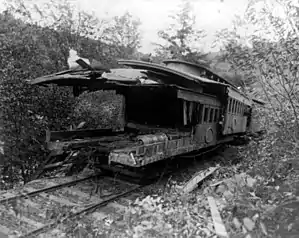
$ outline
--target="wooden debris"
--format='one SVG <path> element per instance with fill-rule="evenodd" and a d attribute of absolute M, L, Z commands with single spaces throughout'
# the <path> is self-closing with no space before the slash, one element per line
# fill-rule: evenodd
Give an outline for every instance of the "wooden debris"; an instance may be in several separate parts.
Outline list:
<path fill-rule="evenodd" d="M 263 234 L 268 236 L 267 228 L 266 227 L 264 223 L 262 222 L 260 222 L 260 227 L 263 233 Z"/>
<path fill-rule="evenodd" d="M 235 228 L 240 229 L 242 226 L 241 222 L 237 219 L 239 218 L 234 217 L 233 219 L 233 223 L 235 227 Z"/>
<path fill-rule="evenodd" d="M 222 181 L 219 181 L 209 185 L 211 187 L 215 187 L 223 183 L 224 183 L 223 179 Z"/>
<path fill-rule="evenodd" d="M 11 231 L 10 230 L 10 229 L 4 226 L 0 225 L 0 238 L 9 238 L 9 235 Z"/>
<path fill-rule="evenodd" d="M 76 59 L 76 63 L 80 65 L 83 69 L 87 69 L 91 70 L 94 69 L 90 66 L 91 65 L 87 63 L 81 58 L 77 60 Z"/>
<path fill-rule="evenodd" d="M 42 174 L 44 171 L 44 167 L 48 164 L 53 160 L 53 157 L 55 152 L 52 151 L 47 157 L 45 160 L 37 169 L 33 174 L 30 179 L 30 180 L 34 180 L 39 178 Z"/>
<path fill-rule="evenodd" d="M 207 177 L 211 175 L 213 173 L 219 168 L 217 167 L 212 167 L 206 170 L 202 171 L 201 171 L 197 173 L 184 185 L 183 190 L 184 193 L 188 193 L 192 191 L 197 187 L 198 183 L 202 181 Z"/>
<path fill-rule="evenodd" d="M 58 140 L 60 141 L 63 140 L 69 140 L 81 138 L 81 139 L 86 138 L 95 138 L 106 136 L 116 136 L 119 134 L 110 129 L 85 129 L 87 130 L 83 130 L 63 131 L 47 131 L 46 142 L 54 142 Z"/>
<path fill-rule="evenodd" d="M 243 223 L 247 230 L 251 231 L 253 230 L 255 226 L 255 222 L 250 219 L 251 218 L 246 217 L 244 218 L 243 219 Z"/>
<path fill-rule="evenodd" d="M 58 167 L 64 164 L 64 161 L 60 162 L 54 163 L 53 164 L 49 164 L 45 166 L 44 165 L 44 169 L 50 169 Z"/>
<path fill-rule="evenodd" d="M 228 234 L 222 220 L 215 201 L 214 198 L 209 196 L 207 199 L 208 199 L 209 204 L 212 217 L 214 224 L 215 232 L 217 236 L 224 238 L 228 238 Z"/>

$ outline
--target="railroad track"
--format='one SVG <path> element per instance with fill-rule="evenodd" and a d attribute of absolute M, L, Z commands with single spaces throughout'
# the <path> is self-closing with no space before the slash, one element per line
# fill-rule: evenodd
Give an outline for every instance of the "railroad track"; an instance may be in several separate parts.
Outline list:
<path fill-rule="evenodd" d="M 90 223 L 96 219 L 102 219 L 111 216 L 111 212 L 116 216 L 123 214 L 127 206 L 141 194 L 137 192 L 140 188 L 153 183 L 159 177 L 148 179 L 141 184 L 136 184 L 134 178 L 132 181 L 116 179 L 104 173 L 97 173 L 99 174 L 83 177 L 75 176 L 55 178 L 45 178 L 32 181 L 20 189 L 6 192 L 0 192 L 0 238 L 5 237 L 31 237 L 62 237 L 63 231 L 69 224 L 72 219 L 78 217 Z M 186 161 L 179 165 L 180 169 L 172 168 L 172 166 L 162 173 L 164 176 L 180 170 L 184 170 L 188 167 Z M 215 147 L 200 154 L 211 153 L 219 147 Z M 103 212 L 104 206 L 110 212 Z"/>
<path fill-rule="evenodd" d="M 80 215 L 105 216 L 95 209 L 106 206 L 116 209 L 125 209 L 125 206 L 114 202 L 131 194 L 146 185 L 138 185 L 118 180 L 101 174 L 83 178 L 74 177 L 70 177 L 51 179 L 46 179 L 33 181 L 25 186 L 22 190 L 13 193 L 9 192 L 0 194 L 0 238 L 5 237 L 60 237 L 61 230 L 57 229 L 58 224 L 63 224 Z"/>

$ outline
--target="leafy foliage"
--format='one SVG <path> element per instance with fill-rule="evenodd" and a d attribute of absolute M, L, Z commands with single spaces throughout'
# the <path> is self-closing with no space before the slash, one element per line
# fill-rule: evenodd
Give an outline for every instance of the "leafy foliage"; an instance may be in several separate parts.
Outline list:
<path fill-rule="evenodd" d="M 104 32 L 105 36 L 104 41 L 110 45 L 114 45 L 118 47 L 115 48 L 117 56 L 121 58 L 125 58 L 129 57 L 130 58 L 135 55 L 140 47 L 140 36 L 139 27 L 141 23 L 138 19 L 134 19 L 132 15 L 127 12 L 125 14 L 119 17 L 117 16 L 112 19 L 112 26 L 106 28 Z"/>
<path fill-rule="evenodd" d="M 225 59 L 230 62 L 233 68 L 247 77 L 243 90 L 255 97 L 265 100 L 268 104 L 259 112 L 262 117 L 261 123 L 268 131 L 267 136 L 261 140 L 253 141 L 240 152 L 246 159 L 238 169 L 251 173 L 258 181 L 254 188 L 240 189 L 235 191 L 235 199 L 229 202 L 228 211 L 228 219 L 236 235 L 241 235 L 242 227 L 237 224 L 236 219 L 240 221 L 244 218 L 245 214 L 250 214 L 250 218 L 257 226 L 252 230 L 251 235 L 261 237 L 291 237 L 298 232 L 295 226 L 298 220 L 296 203 L 298 199 L 298 163 L 295 158 L 299 147 L 299 136 L 298 112 L 299 106 L 298 95 L 298 72 L 297 68 L 298 62 L 298 7 L 294 1 L 250 1 L 244 20 L 241 24 L 255 24 L 256 30 L 251 36 L 247 37 L 247 42 L 235 32 L 223 31 L 222 39 L 225 39 Z"/>
<path fill-rule="evenodd" d="M 52 50 L 56 42 L 51 42 L 53 47 L 47 52 L 46 46 L 49 42 L 49 38 L 44 35 L 42 30 L 30 25 L 23 24 L 23 23 L 14 19 L 12 15 L 7 12 L 1 16 L 2 31 L 6 34 L 1 35 L 2 48 L 1 67 L 3 70 L 1 77 L 1 100 L 2 124 L 1 133 L 4 144 L 4 153 L 7 164 L 6 168 L 12 176 L 11 179 L 18 178 L 19 170 L 24 180 L 29 177 L 32 170 L 38 162 L 43 157 L 44 151 L 41 140 L 45 128 L 56 124 L 51 119 L 58 115 L 62 117 L 57 120 L 61 121 L 63 126 L 63 118 L 64 114 L 57 108 L 61 107 L 64 111 L 69 96 L 66 92 L 59 90 L 51 90 L 43 95 L 43 90 L 32 87 L 27 83 L 25 79 L 36 77 L 41 74 L 50 73 L 61 70 L 63 65 L 60 61 L 56 62 L 51 61 Z M 49 95 L 52 99 L 51 101 L 45 100 L 45 95 Z M 45 34 L 50 32 L 45 28 Z M 56 45 L 57 53 L 60 47 Z M 47 123 L 47 120 L 51 120 L 51 123 Z M 57 59 L 64 58 L 58 56 Z"/>
<path fill-rule="evenodd" d="M 129 229 L 127 231 L 128 236 L 139 237 L 141 236 L 146 237 L 170 237 L 174 235 L 179 235 L 183 237 L 191 237 L 196 236 L 205 237 L 211 235 L 212 231 L 208 229 L 209 225 L 208 212 L 209 214 L 208 208 L 206 203 L 197 203 L 197 199 L 195 196 L 181 195 L 173 189 L 171 194 L 162 198 L 160 197 L 148 196 L 143 199 L 138 199 L 132 205 L 125 216 L 126 221 L 129 225 Z M 186 196 L 189 198 L 184 198 L 181 196 Z"/>
<path fill-rule="evenodd" d="M 115 128 L 119 127 L 118 123 L 120 122 L 120 117 L 122 98 L 114 93 L 109 91 L 107 92 L 97 91 L 95 92 L 89 92 L 91 93 L 86 92 L 82 93 L 76 100 L 74 108 L 72 115 L 72 121 L 74 125 L 78 125 L 81 123 L 85 123 L 84 128 L 94 129 L 95 128 Z"/>
<path fill-rule="evenodd" d="M 293 124 L 298 130 L 298 106 L 299 108 L 298 94 L 297 65 L 298 59 L 298 30 L 295 24 L 293 24 L 298 17 L 297 13 L 298 7 L 293 5 L 291 1 L 284 2 L 279 1 L 277 7 L 281 10 L 285 11 L 286 16 L 275 16 L 271 7 L 262 1 L 251 1 L 246 14 L 247 22 L 254 24 L 258 27 L 255 33 L 250 37 L 251 47 L 241 44 L 235 33 L 228 34 L 226 31 L 225 37 L 229 37 L 225 46 L 226 53 L 226 58 L 232 65 L 236 69 L 247 77 L 246 78 L 244 90 L 252 93 L 255 97 L 259 97 L 269 102 L 269 121 L 273 122 L 278 126 L 291 127 Z M 264 36 L 270 35 L 274 37 L 275 41 L 270 40 L 259 36 L 262 31 Z M 256 4 L 264 4 L 258 9 Z M 298 136 L 293 133 L 294 138 Z"/>
<path fill-rule="evenodd" d="M 298 221 L 298 211 L 297 207 L 298 195 L 298 162 L 295 158 L 298 150 L 290 144 L 282 133 L 272 133 L 262 138 L 252 140 L 248 145 L 238 148 L 240 155 L 245 159 L 235 166 L 235 170 L 239 172 L 244 171 L 253 177 L 252 182 L 246 186 L 242 185 L 236 188 L 229 183 L 222 191 L 219 196 L 226 197 L 227 202 L 223 211 L 223 215 L 230 233 L 235 237 L 241 236 L 244 231 L 241 224 L 244 223 L 244 219 L 250 220 L 249 225 L 253 228 L 247 229 L 252 237 L 290 237 L 298 231 L 293 225 Z M 230 191 L 231 196 L 228 196 L 227 190 Z"/>
<path fill-rule="evenodd" d="M 75 48 L 83 58 L 96 59 L 110 66 L 115 64 L 115 58 L 122 57 L 133 58 L 139 45 L 138 22 L 133 20 L 129 14 L 114 19 L 114 26 L 107 30 L 108 37 L 104 34 L 106 22 L 98 20 L 92 15 L 83 12 L 75 16 L 71 6 L 66 2 L 50 1 L 54 13 L 45 11 L 34 5 L 29 8 L 23 1 L 19 0 L 8 11 L 1 15 L 1 38 L 0 43 L 1 53 L 0 66 L 2 70 L 0 75 L 1 85 L 1 141 L 4 141 L 4 174 L 9 176 L 11 183 L 21 179 L 27 182 L 35 166 L 44 158 L 43 133 L 45 129 L 69 129 L 70 121 L 76 125 L 85 122 L 87 127 L 105 127 L 112 124 L 117 116 L 119 98 L 114 95 L 102 93 L 84 93 L 76 101 L 71 95 L 70 89 L 60 89 L 52 86 L 46 89 L 32 87 L 27 84 L 26 80 L 65 69 L 69 46 Z M 250 1 L 245 22 L 258 25 L 257 32 L 249 37 L 251 45 L 244 45 L 238 33 L 227 31 L 223 33 L 227 61 L 231 63 L 235 70 L 245 75 L 244 84 L 240 84 L 247 93 L 251 92 L 254 96 L 268 101 L 267 107 L 259 111 L 264 127 L 268 129 L 267 138 L 251 141 L 249 145 L 240 149 L 240 153 L 244 159 L 239 165 L 223 167 L 221 171 L 232 174 L 242 172 L 250 173 L 257 182 L 252 186 L 242 186 L 236 187 L 222 194 L 226 201 L 226 208 L 223 213 L 227 219 L 227 224 L 232 234 L 242 235 L 244 225 L 252 235 L 270 237 L 278 234 L 284 237 L 297 232 L 298 216 L 298 163 L 296 159 L 298 152 L 298 114 L 299 102 L 297 73 L 298 57 L 298 8 L 293 1 L 277 1 L 285 13 L 285 18 L 274 14 L 268 1 Z M 207 207 L 201 196 L 182 196 L 172 190 L 161 199 L 148 197 L 133 204 L 127 212 L 125 218 L 126 236 L 163 237 L 178 234 L 185 236 L 197 236 L 211 235 L 213 229 L 209 229 Z M 194 18 L 190 17 L 190 4 L 185 3 L 180 13 L 173 18 L 179 23 L 178 29 L 174 25 L 159 34 L 167 43 L 161 46 L 156 61 L 172 54 L 176 57 L 196 62 L 203 56 L 193 48 L 192 41 L 202 39 L 203 33 L 194 30 Z M 53 26 L 45 24 L 43 28 L 31 19 L 32 9 L 40 12 L 41 18 L 50 17 L 42 23 L 55 22 Z M 262 32 L 274 35 L 275 42 L 258 35 Z M 255 9 L 256 4 L 262 4 L 261 11 Z M 94 103 L 100 103 L 100 108 L 94 107 Z M 115 102 L 108 105 L 106 99 Z M 22 20 L 16 20 L 17 15 Z"/>
<path fill-rule="evenodd" d="M 1 175 L 6 177 L 7 182 L 22 181 L 28 181 L 35 168 L 43 159 L 47 152 L 44 145 L 45 130 L 66 130 L 70 128 L 71 122 L 74 118 L 74 110 L 75 101 L 70 88 L 62 88 L 51 86 L 44 88 L 29 85 L 28 81 L 37 77 L 49 74 L 67 69 L 67 61 L 69 49 L 74 47 L 82 57 L 98 60 L 107 67 L 112 67 L 116 65 L 115 59 L 121 57 L 129 58 L 138 47 L 140 37 L 138 31 L 138 24 L 127 14 L 115 21 L 111 27 L 126 30 L 127 34 L 124 39 L 131 39 L 127 43 L 118 41 L 107 41 L 108 34 L 113 34 L 108 28 L 104 29 L 105 22 L 97 19 L 94 15 L 84 12 L 76 12 L 71 4 L 67 1 L 53 1 L 40 5 L 24 0 L 7 1 L 7 11 L 0 15 L 1 21 L 1 53 L 0 66 L 2 70 L 0 77 L 1 83 L 1 97 L 0 101 L 1 113 L 1 140 L 4 144 L 3 167 L 0 168 Z M 113 101 L 113 95 L 101 94 L 99 101 Z M 110 122 L 106 117 L 109 113 L 101 115 L 103 126 L 107 126 Z M 105 39 L 101 34 L 105 30 Z M 133 21 L 134 28 L 130 28 Z M 113 35 L 109 38 L 114 40 Z"/>
<path fill-rule="evenodd" d="M 177 14 L 170 16 L 173 19 L 174 23 L 169 26 L 166 30 L 162 30 L 158 32 L 159 37 L 165 41 L 164 45 L 157 44 L 158 47 L 157 52 L 156 62 L 159 58 L 164 59 L 171 55 L 174 58 L 179 59 L 183 59 L 192 62 L 198 63 L 200 59 L 204 59 L 206 55 L 201 53 L 198 45 L 200 41 L 205 35 L 204 30 L 195 30 L 195 18 L 192 13 L 192 4 L 188 1 L 183 1 Z"/>

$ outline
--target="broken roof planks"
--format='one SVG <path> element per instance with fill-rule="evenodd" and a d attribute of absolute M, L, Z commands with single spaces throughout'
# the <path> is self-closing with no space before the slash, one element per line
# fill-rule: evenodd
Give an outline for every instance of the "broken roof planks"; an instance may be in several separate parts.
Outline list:
<path fill-rule="evenodd" d="M 78 69 L 76 70 L 67 70 L 58 72 L 53 74 L 41 76 L 30 81 L 28 81 L 28 83 L 34 85 L 55 84 L 62 86 L 81 85 L 85 85 L 87 81 L 91 81 L 100 78 L 104 71 L 100 70 Z"/>
<path fill-rule="evenodd" d="M 138 71 L 144 70 L 144 74 L 149 76 L 150 80 L 152 76 L 156 82 L 150 82 L 150 84 L 169 85 L 181 87 L 186 89 L 190 89 L 193 91 L 202 92 L 202 87 L 211 86 L 225 87 L 229 85 L 223 83 L 201 77 L 176 70 L 158 64 L 148 63 L 142 61 L 126 60 L 120 60 L 119 64 L 131 67 L 131 69 L 126 69 L 129 71 L 140 70 Z M 31 81 L 30 84 L 44 85 L 47 84 L 56 84 L 60 86 L 72 86 L 79 85 L 83 86 L 96 85 L 100 88 L 106 84 L 110 86 L 123 84 L 143 86 L 146 85 L 141 82 L 140 78 L 132 76 L 124 77 L 118 76 L 120 75 L 103 74 L 103 72 L 97 72 L 89 70 L 69 70 L 67 71 L 59 72 L 55 74 L 44 76 Z"/>
<path fill-rule="evenodd" d="M 56 84 L 62 86 L 63 86 L 86 84 L 82 82 L 90 81 L 90 77 L 78 75 L 74 75 L 66 74 L 64 75 L 60 75 L 48 77 L 43 77 L 37 78 L 29 82 L 29 84 L 37 85 L 50 84 Z"/>
<path fill-rule="evenodd" d="M 181 78 L 179 79 L 184 79 L 193 83 L 204 85 L 206 84 L 221 85 L 225 86 L 226 84 L 212 80 L 198 76 L 176 70 L 159 64 L 149 63 L 141 61 L 131 60 L 120 60 L 117 62 L 121 65 L 123 65 L 128 66 L 135 69 L 141 69 L 150 71 L 170 76 L 173 80 L 172 84 L 178 84 L 178 86 L 180 82 L 174 82 L 175 80 L 171 77 Z"/>

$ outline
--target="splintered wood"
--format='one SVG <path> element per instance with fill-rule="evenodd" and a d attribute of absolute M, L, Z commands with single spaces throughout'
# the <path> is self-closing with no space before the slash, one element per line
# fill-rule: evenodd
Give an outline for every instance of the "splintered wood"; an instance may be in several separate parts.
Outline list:
<path fill-rule="evenodd" d="M 216 235 L 222 238 L 228 238 L 228 234 L 225 227 L 223 223 L 215 201 L 214 198 L 209 196 L 210 197 L 207 197 L 210 208 L 211 213 L 214 225 L 214 227 Z"/>
<path fill-rule="evenodd" d="M 217 167 L 212 167 L 208 169 L 203 171 L 198 172 L 184 185 L 183 190 L 184 193 L 188 193 L 192 191 L 197 187 L 198 183 L 202 181 L 207 177 L 211 175 L 213 173 L 219 168 Z"/>

